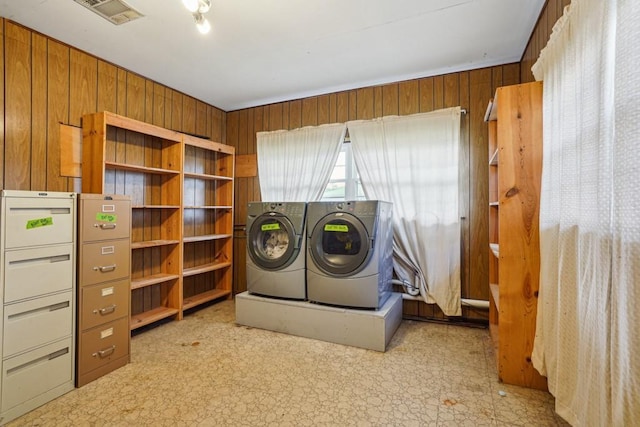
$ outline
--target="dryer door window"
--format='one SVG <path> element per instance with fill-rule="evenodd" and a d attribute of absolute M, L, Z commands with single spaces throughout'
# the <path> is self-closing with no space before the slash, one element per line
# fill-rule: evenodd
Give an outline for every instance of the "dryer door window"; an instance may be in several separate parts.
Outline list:
<path fill-rule="evenodd" d="M 329 274 L 340 275 L 346 275 L 355 274 L 363 268 L 369 255 L 370 238 L 364 225 L 355 217 L 349 214 L 332 214 L 318 222 L 311 235 L 311 254 L 316 266 Z"/>
<path fill-rule="evenodd" d="M 248 237 L 248 252 L 254 263 L 265 269 L 277 270 L 286 267 L 294 257 L 296 235 L 292 224 L 286 217 L 278 216 L 262 215 L 255 220 L 251 226 Z"/>

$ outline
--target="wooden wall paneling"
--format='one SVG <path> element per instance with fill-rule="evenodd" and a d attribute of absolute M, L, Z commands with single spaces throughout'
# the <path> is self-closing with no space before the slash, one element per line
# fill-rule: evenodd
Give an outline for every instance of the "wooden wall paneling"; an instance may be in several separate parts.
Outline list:
<path fill-rule="evenodd" d="M 317 125 L 318 121 L 318 97 L 312 97 L 310 98 L 306 98 L 302 100 L 302 127 L 309 126 L 313 126 Z M 271 130 L 275 130 L 272 127 Z"/>
<path fill-rule="evenodd" d="M 31 124 L 32 80 L 31 34 L 28 30 L 8 22 L 5 29 L 5 49 L 6 61 L 5 65 L 6 93 L 6 111 L 7 125 L 5 131 L 5 188 L 17 190 L 30 190 Z"/>
<path fill-rule="evenodd" d="M 470 71 L 470 107 L 469 112 L 470 130 L 470 166 L 472 179 L 470 187 L 470 219 L 471 260 L 470 281 L 474 290 L 474 298 L 488 300 L 489 296 L 488 275 L 489 252 L 488 247 L 488 159 L 488 129 L 484 121 L 484 115 L 488 101 L 493 96 L 492 89 L 492 69 L 486 68 Z"/>
<path fill-rule="evenodd" d="M 46 190 L 51 191 L 68 191 L 68 185 L 67 178 L 62 177 L 60 173 L 60 156 L 59 123 L 67 123 L 69 118 L 69 106 L 70 50 L 67 46 L 48 39 L 47 50 L 47 72 L 48 76 L 47 87 L 47 106 L 48 118 L 47 133 L 48 137 L 47 146 L 47 179 Z"/>
<path fill-rule="evenodd" d="M 210 119 L 208 113 L 208 109 L 206 104 L 200 101 L 194 99 L 195 103 L 195 126 L 194 133 L 202 137 L 209 138 L 211 137 L 211 129 L 209 125 Z"/>
<path fill-rule="evenodd" d="M 211 139 L 214 141 L 223 143 L 228 144 L 226 134 L 227 136 L 226 123 L 226 113 L 219 109 L 218 108 L 210 107 L 211 111 L 211 120 L 212 124 L 211 129 Z"/>
<path fill-rule="evenodd" d="M 145 119 L 145 91 L 146 87 L 145 83 L 145 79 L 132 72 L 127 73 L 126 98 L 126 116 L 137 120 L 144 121 Z"/>
<path fill-rule="evenodd" d="M 235 224 L 246 224 L 247 204 L 249 201 L 251 178 L 244 178 L 237 184 L 240 188 L 236 199 L 235 216 Z M 253 143 L 253 135 L 249 135 L 249 115 L 247 109 L 239 111 L 238 126 L 238 136 L 236 142 L 237 152 L 248 153 L 250 140 Z M 275 113 L 272 117 L 277 115 Z"/>
<path fill-rule="evenodd" d="M 238 131 L 239 133 L 239 121 L 240 111 L 234 111 L 227 114 L 227 143 L 235 147 L 236 149 L 236 154 L 244 154 L 239 144 Z M 239 178 L 235 180 L 235 196 L 236 206 L 234 210 L 234 223 L 237 225 L 244 224 L 244 221 L 240 221 L 240 216 L 239 207 L 243 192 L 246 192 L 246 178 Z"/>
<path fill-rule="evenodd" d="M 374 118 L 374 87 L 366 87 L 368 88 L 357 89 L 356 92 L 357 106 L 357 110 L 356 115 L 358 120 L 366 120 Z"/>
<path fill-rule="evenodd" d="M 255 171 L 252 176 L 247 178 L 247 202 L 257 200 L 259 200 L 259 196 L 255 195 L 257 184 L 257 169 L 256 146 L 256 134 L 255 123 L 256 125 L 255 116 L 255 109 L 251 109 L 247 111 L 247 123 L 248 129 L 245 150 L 247 154 L 254 157 L 256 166 Z M 240 224 L 246 224 L 246 202 L 243 207 L 236 203 L 235 209 L 242 208 L 241 215 L 242 215 Z"/>
<path fill-rule="evenodd" d="M 3 78 L 0 78 L 0 113 L 2 114 L 2 118 L 0 121 L 0 188 L 5 188 L 4 183 L 5 143 L 6 118 L 5 101 L 5 51 L 4 47 L 5 43 L 5 38 L 4 29 L 6 21 L 0 17 L 0 75 Z"/>
<path fill-rule="evenodd" d="M 406 115 L 418 113 L 420 110 L 420 101 L 419 80 L 411 80 L 399 83 L 398 91 L 399 93 L 399 115 Z"/>
<path fill-rule="evenodd" d="M 97 100 L 97 61 L 95 57 L 86 54 L 75 49 L 70 49 L 70 81 L 69 96 L 69 124 L 75 126 L 81 126 L 81 119 L 84 114 L 92 113 L 96 112 Z"/>
<path fill-rule="evenodd" d="M 171 97 L 172 101 L 171 106 L 171 125 L 170 129 L 175 130 L 181 132 L 183 124 L 183 107 L 182 109 L 183 101 L 183 95 L 175 90 L 171 90 Z"/>
<path fill-rule="evenodd" d="M 116 88 L 117 92 L 116 101 L 116 113 L 122 115 L 127 116 L 127 71 L 123 69 L 116 67 L 117 77 L 117 83 Z"/>
<path fill-rule="evenodd" d="M 520 63 L 514 63 L 512 64 L 507 64 L 500 67 L 502 70 L 502 86 L 508 86 L 518 84 L 520 83 Z"/>
<path fill-rule="evenodd" d="M 351 90 L 347 93 L 349 94 L 348 113 L 348 120 L 356 120 L 357 118 L 357 91 L 355 90 Z"/>
<path fill-rule="evenodd" d="M 317 97 L 318 101 L 317 120 L 318 125 L 326 124 L 330 123 L 330 99 L 329 95 L 322 95 Z"/>
<path fill-rule="evenodd" d="M 101 60 L 98 60 L 97 67 L 97 100 L 96 111 L 105 111 L 116 112 L 117 94 L 117 72 L 116 67 Z"/>
<path fill-rule="evenodd" d="M 152 114 L 151 123 L 157 126 L 164 127 L 165 123 L 166 100 L 165 95 L 165 89 L 163 86 L 153 82 L 153 97 Z"/>
<path fill-rule="evenodd" d="M 423 78 L 419 80 L 419 112 L 428 112 L 434 110 L 434 80 L 433 76 L 428 78 Z"/>
<path fill-rule="evenodd" d="M 499 66 L 497 67 L 493 67 L 490 69 L 492 74 L 491 79 L 491 90 L 492 98 L 497 88 L 503 86 L 503 67 Z"/>
<path fill-rule="evenodd" d="M 397 82 L 392 84 L 387 84 L 382 87 L 382 98 L 383 96 L 382 107 L 383 105 L 382 112 L 383 116 L 398 115 L 399 111 L 398 88 Z"/>
<path fill-rule="evenodd" d="M 374 117 L 382 117 L 383 115 L 383 87 L 381 86 L 376 86 L 372 89 L 374 90 Z"/>
<path fill-rule="evenodd" d="M 409 318 L 416 317 L 420 317 L 420 312 L 419 307 L 422 305 L 427 305 L 422 302 L 414 300 L 403 300 L 403 317 L 407 317 Z M 429 318 L 432 316 L 424 316 Z"/>
<path fill-rule="evenodd" d="M 302 100 L 295 100 L 290 102 L 289 111 L 289 129 L 293 129 L 300 128 L 302 123 Z"/>
<path fill-rule="evenodd" d="M 469 101 L 469 72 L 460 72 L 458 82 L 459 104 L 461 108 L 466 110 L 467 114 L 461 114 L 460 147 L 460 171 L 459 180 L 461 186 L 464 185 L 465 190 L 459 200 L 459 211 L 461 219 L 461 292 L 462 297 L 473 298 L 476 293 L 474 288 L 469 279 L 471 268 L 471 247 L 470 226 L 471 220 L 469 210 L 469 206 L 473 202 L 470 198 L 470 183 L 473 172 L 470 168 L 470 156 L 469 115 L 470 108 Z M 473 312 L 469 312 L 463 305 L 463 317 L 475 317 Z"/>
<path fill-rule="evenodd" d="M 155 99 L 154 82 L 145 78 L 145 96 L 144 115 L 145 117 L 144 122 L 154 124 L 154 107 L 153 107 Z"/>
<path fill-rule="evenodd" d="M 254 124 L 253 141 L 249 148 L 249 154 L 257 153 L 256 148 L 256 133 L 265 130 L 266 122 L 264 118 L 264 107 L 256 107 L 254 110 Z M 250 194 L 249 199 L 254 200 L 261 200 L 261 195 L 260 191 L 259 178 L 257 175 L 256 177 L 250 180 L 250 191 L 253 191 Z M 301 119 L 302 117 L 302 103 L 301 105 L 300 114 Z M 260 170 L 258 164 L 258 175 Z M 242 223 L 246 222 L 243 219 Z"/>
<path fill-rule="evenodd" d="M 434 84 L 434 110 L 442 109 L 444 105 L 444 76 L 440 75 L 433 78 Z"/>
<path fill-rule="evenodd" d="M 269 122 L 268 129 L 271 131 L 280 130 L 284 129 L 283 122 L 283 106 L 282 102 L 277 104 L 272 104 L 268 107 L 269 111 Z M 246 123 L 244 129 L 242 125 L 240 127 L 240 131 L 246 131 Z M 246 118 L 246 110 L 242 110 L 244 113 Z"/>
<path fill-rule="evenodd" d="M 337 101 L 338 103 L 337 93 L 332 93 L 328 95 L 329 97 L 329 119 L 328 123 L 336 123 L 338 122 L 337 117 Z"/>
<path fill-rule="evenodd" d="M 183 114 L 182 121 L 182 132 L 190 134 L 196 134 L 196 103 L 195 99 L 189 96 L 183 95 L 182 114 Z"/>
<path fill-rule="evenodd" d="M 452 74 L 448 74 L 443 76 L 443 86 L 444 90 L 443 95 L 443 108 L 448 108 L 458 106 L 460 105 L 459 86 L 459 81 L 460 73 L 454 73 Z"/>
<path fill-rule="evenodd" d="M 172 114 L 173 116 L 173 90 L 164 86 L 164 123 L 162 127 L 164 127 L 168 129 L 172 129 L 173 119 Z"/>
<path fill-rule="evenodd" d="M 82 115 L 96 112 L 97 102 L 97 59 L 94 57 L 75 49 L 70 49 L 69 110 L 69 124 L 75 126 L 82 126 Z M 77 192 L 81 192 L 81 179 L 77 178 L 69 178 L 69 190 Z"/>
<path fill-rule="evenodd" d="M 341 123 L 347 122 L 349 119 L 349 92 L 340 92 L 336 94 L 336 122 Z"/>
<path fill-rule="evenodd" d="M 32 37 L 32 90 L 31 131 L 32 135 L 31 140 L 30 176 L 30 189 L 35 190 L 45 190 L 47 177 L 47 131 L 48 127 L 47 118 L 47 41 L 45 37 L 34 33 Z"/>

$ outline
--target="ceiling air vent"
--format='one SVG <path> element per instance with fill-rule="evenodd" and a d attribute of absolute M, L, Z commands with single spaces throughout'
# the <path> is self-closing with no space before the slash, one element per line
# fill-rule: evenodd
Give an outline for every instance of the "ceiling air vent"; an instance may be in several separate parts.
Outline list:
<path fill-rule="evenodd" d="M 130 6 L 121 0 L 73 0 L 82 5 L 116 25 L 119 25 L 136 19 L 145 16 L 135 10 Z"/>

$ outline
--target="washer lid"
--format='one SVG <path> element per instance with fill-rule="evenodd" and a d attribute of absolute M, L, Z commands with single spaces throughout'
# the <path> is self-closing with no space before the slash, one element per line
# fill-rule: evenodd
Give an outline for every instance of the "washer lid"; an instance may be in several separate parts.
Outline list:
<path fill-rule="evenodd" d="M 366 228 L 358 218 L 348 213 L 339 212 L 329 214 L 317 222 L 310 237 L 309 250 L 312 258 L 316 266 L 327 274 L 344 276 L 354 274 L 363 269 L 370 255 L 372 244 Z"/>
<path fill-rule="evenodd" d="M 247 248 L 249 255 L 255 264 L 266 270 L 278 270 L 286 267 L 292 263 L 297 257 L 299 250 L 298 237 L 290 220 L 285 216 L 272 213 L 265 213 L 256 218 L 251 225 L 247 237 Z"/>

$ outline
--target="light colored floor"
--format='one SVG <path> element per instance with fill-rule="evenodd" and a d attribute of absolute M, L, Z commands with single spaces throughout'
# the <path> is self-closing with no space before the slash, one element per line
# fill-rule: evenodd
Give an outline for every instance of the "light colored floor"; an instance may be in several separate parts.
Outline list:
<path fill-rule="evenodd" d="M 334 344 L 236 325 L 234 301 L 224 301 L 191 314 L 182 321 L 167 323 L 132 338 L 132 356 L 130 364 L 47 404 L 12 422 L 10 426 L 316 426 L 389 426 L 546 426 L 567 425 L 553 412 L 553 398 L 547 393 L 498 383 L 488 330 L 404 320 L 385 353 Z"/>

